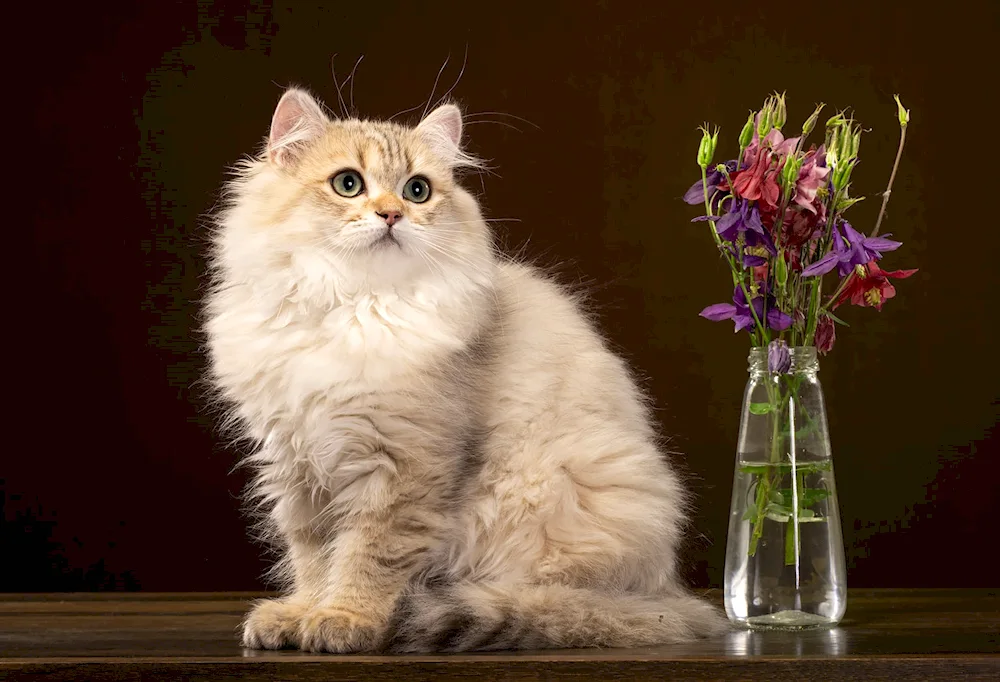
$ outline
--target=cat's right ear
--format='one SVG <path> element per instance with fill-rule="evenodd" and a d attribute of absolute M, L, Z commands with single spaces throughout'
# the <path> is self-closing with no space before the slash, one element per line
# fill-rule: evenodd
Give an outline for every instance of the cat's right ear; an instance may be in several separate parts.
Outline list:
<path fill-rule="evenodd" d="M 320 104 L 307 92 L 298 88 L 290 88 L 283 95 L 279 101 L 272 118 L 267 148 L 268 159 L 277 166 L 287 166 L 293 163 L 306 145 L 321 134 L 329 121 Z"/>

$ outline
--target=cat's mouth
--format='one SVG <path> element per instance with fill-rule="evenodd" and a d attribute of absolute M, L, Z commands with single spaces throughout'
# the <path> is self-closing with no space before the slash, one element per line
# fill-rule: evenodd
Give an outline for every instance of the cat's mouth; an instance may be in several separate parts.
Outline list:
<path fill-rule="evenodd" d="M 398 248 L 402 248 L 402 245 L 397 238 L 392 230 L 388 228 L 380 238 L 373 242 L 371 248 L 375 249 L 386 248 L 390 248 L 394 246 Z"/>

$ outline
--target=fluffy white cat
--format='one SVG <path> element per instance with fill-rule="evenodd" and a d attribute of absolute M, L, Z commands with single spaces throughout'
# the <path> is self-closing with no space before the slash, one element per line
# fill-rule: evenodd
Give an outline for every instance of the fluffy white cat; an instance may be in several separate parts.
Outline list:
<path fill-rule="evenodd" d="M 245 435 L 255 442 L 253 494 L 267 515 L 270 537 L 280 544 L 284 597 L 255 604 L 244 625 L 245 646 L 333 652 L 444 651 L 556 647 L 626 647 L 682 640 L 717 632 L 724 622 L 716 610 L 686 592 L 675 573 L 675 553 L 683 526 L 684 492 L 658 444 L 645 402 L 621 359 L 612 353 L 567 292 L 532 268 L 499 257 L 475 199 L 459 185 L 455 172 L 476 162 L 461 149 L 462 116 L 456 105 L 441 105 L 413 128 L 380 121 L 332 120 L 307 92 L 292 88 L 277 103 L 265 152 L 241 165 L 218 220 L 212 259 L 214 282 L 205 307 L 212 380 Z"/>

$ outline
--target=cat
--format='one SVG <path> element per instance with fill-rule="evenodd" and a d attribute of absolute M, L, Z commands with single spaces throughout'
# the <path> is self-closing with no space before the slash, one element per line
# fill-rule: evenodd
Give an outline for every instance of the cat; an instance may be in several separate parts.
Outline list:
<path fill-rule="evenodd" d="M 623 360 L 612 353 L 573 295 L 532 266 L 499 255 L 475 197 L 460 185 L 461 171 L 479 164 L 462 146 L 463 117 L 455 103 L 442 103 L 412 128 L 389 122 L 329 117 L 322 104 L 303 88 L 291 87 L 280 97 L 262 153 L 241 163 L 227 189 L 212 235 L 212 284 L 204 306 L 210 380 L 255 451 L 247 460 L 256 476 L 249 492 L 282 556 L 275 569 L 286 587 L 282 597 L 255 603 L 242 625 L 242 644 L 251 648 L 294 648 L 317 652 L 419 652 L 580 647 L 629 647 L 687 640 L 722 631 L 718 610 L 683 588 L 675 566 L 688 497 L 660 448 L 645 399 Z"/>

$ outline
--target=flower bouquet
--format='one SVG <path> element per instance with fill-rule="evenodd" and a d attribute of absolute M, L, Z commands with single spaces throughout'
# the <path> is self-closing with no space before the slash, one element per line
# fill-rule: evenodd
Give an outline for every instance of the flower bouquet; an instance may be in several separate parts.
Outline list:
<path fill-rule="evenodd" d="M 700 315 L 712 321 L 733 320 L 736 330 L 750 333 L 750 376 L 744 398 L 727 547 L 725 598 L 727 613 L 734 622 L 750 627 L 793 628 L 828 626 L 840 621 L 847 606 L 844 555 L 823 395 L 817 376 L 817 355 L 831 352 L 838 325 L 847 325 L 835 312 L 845 303 L 878 310 L 897 293 L 891 280 L 907 278 L 917 270 L 885 270 L 879 265 L 884 255 L 902 245 L 879 232 L 904 145 L 909 113 L 895 97 L 901 131 L 898 150 L 878 216 L 869 235 L 855 228 L 845 217 L 849 209 L 864 198 L 850 196 L 852 171 L 857 167 L 862 128 L 843 111 L 826 121 L 823 143 L 806 145 L 825 105 L 820 104 L 804 123 L 799 136 L 785 139 L 786 106 L 784 94 L 769 97 L 759 112 L 751 112 L 739 136 L 737 158 L 712 167 L 719 133 L 704 126 L 697 159 L 702 176 L 683 197 L 688 204 L 703 205 L 705 213 L 692 221 L 708 223 L 713 240 L 732 277 L 733 301 L 707 306 Z"/>

